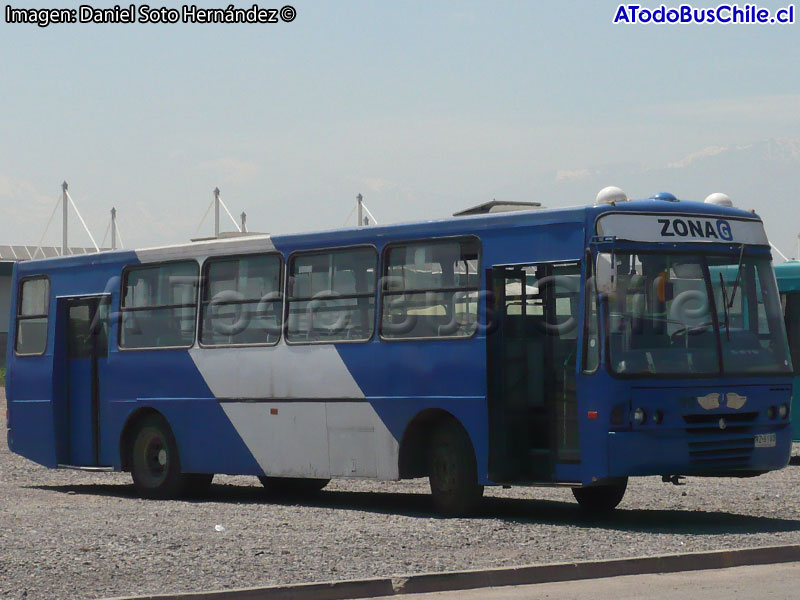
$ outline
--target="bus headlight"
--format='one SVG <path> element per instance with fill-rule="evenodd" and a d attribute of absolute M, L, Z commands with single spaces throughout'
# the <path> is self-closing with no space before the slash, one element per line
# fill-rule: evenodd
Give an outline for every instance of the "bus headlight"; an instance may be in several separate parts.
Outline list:
<path fill-rule="evenodd" d="M 788 415 L 789 412 L 788 407 L 786 404 L 781 404 L 778 409 L 778 415 L 781 419 L 785 419 Z"/>
<path fill-rule="evenodd" d="M 663 414 L 662 410 L 659 409 L 654 412 L 653 417 L 653 422 L 656 424 L 661 424 L 663 421 Z"/>
<path fill-rule="evenodd" d="M 777 414 L 777 408 L 774 406 L 769 406 L 767 410 L 767 415 L 769 419 L 775 419 Z"/>
<path fill-rule="evenodd" d="M 646 414 L 643 408 L 640 407 L 635 410 L 634 415 L 634 420 L 637 425 L 641 425 L 645 422 L 646 418 Z"/>

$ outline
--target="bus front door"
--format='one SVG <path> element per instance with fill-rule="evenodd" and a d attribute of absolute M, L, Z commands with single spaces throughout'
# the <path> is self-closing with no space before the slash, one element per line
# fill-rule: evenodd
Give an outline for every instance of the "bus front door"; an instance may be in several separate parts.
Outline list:
<path fill-rule="evenodd" d="M 547 482 L 554 480 L 555 463 L 575 462 L 579 459 L 576 392 L 576 365 L 580 287 L 580 267 L 578 263 L 543 263 L 523 266 L 497 266 L 492 269 L 493 290 L 492 325 L 487 336 L 490 434 L 490 478 L 496 481 Z"/>
<path fill-rule="evenodd" d="M 98 466 L 100 424 L 100 383 L 99 362 L 107 358 L 107 328 L 109 297 L 64 298 L 66 317 L 66 360 L 67 364 L 66 381 L 67 414 L 66 419 L 69 465 L 76 466 Z"/>

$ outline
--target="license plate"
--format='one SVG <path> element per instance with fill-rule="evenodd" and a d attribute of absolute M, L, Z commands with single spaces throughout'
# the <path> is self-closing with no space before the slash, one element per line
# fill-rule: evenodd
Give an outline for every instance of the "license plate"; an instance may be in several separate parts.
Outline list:
<path fill-rule="evenodd" d="M 755 447 L 758 448 L 776 447 L 776 433 L 769 433 L 767 434 L 757 434 L 755 437 Z"/>

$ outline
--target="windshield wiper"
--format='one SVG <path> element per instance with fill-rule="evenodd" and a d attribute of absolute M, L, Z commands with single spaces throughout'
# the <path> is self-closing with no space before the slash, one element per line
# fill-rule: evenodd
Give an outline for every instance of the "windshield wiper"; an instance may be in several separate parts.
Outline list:
<path fill-rule="evenodd" d="M 740 283 L 744 251 L 747 244 L 741 243 L 740 254 L 737 269 L 737 273 L 731 293 L 730 299 L 727 295 L 727 290 L 724 279 L 723 274 L 719 273 L 721 288 L 723 296 L 723 305 L 725 321 L 726 335 L 727 341 L 730 341 L 730 309 L 732 308 L 736 293 Z"/>
<path fill-rule="evenodd" d="M 727 341 L 730 341 L 729 310 L 727 292 L 723 274 L 720 271 L 719 275 L 720 283 L 723 299 L 724 323 L 726 331 L 726 335 Z"/>
<path fill-rule="evenodd" d="M 737 275 L 732 289 L 731 296 L 729 301 L 728 308 L 729 310 L 733 305 L 734 299 L 740 282 L 743 259 L 744 250 L 746 245 L 742 242 L 740 253 L 737 270 Z"/>

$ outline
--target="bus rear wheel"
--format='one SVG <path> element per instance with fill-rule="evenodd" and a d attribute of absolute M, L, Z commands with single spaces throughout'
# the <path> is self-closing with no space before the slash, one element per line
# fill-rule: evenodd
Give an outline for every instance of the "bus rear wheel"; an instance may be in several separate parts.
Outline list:
<path fill-rule="evenodd" d="M 476 510 L 485 489 L 477 483 L 477 466 L 471 442 L 462 428 L 454 424 L 448 424 L 434 432 L 429 458 L 429 481 L 434 505 L 440 513 L 455 516 L 468 514 Z"/>
<path fill-rule="evenodd" d="M 259 476 L 259 480 L 268 492 L 284 495 L 299 496 L 312 494 L 321 491 L 330 481 L 330 479 L 298 478 L 280 477 Z"/>
<path fill-rule="evenodd" d="M 623 498 L 627 487 L 628 477 L 618 479 L 613 483 L 577 488 L 573 488 L 572 492 L 580 507 L 588 511 L 596 513 L 610 512 L 616 508 Z"/>
<path fill-rule="evenodd" d="M 206 479 L 209 485 L 213 476 L 182 473 L 178 447 L 171 429 L 165 419 L 161 415 L 153 414 L 144 418 L 136 429 L 130 449 L 129 463 L 135 488 L 141 497 L 156 499 L 169 499 L 181 496 L 193 483 L 202 487 Z"/>

